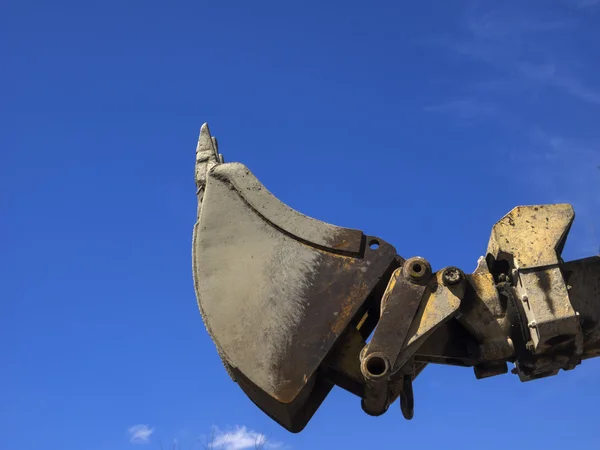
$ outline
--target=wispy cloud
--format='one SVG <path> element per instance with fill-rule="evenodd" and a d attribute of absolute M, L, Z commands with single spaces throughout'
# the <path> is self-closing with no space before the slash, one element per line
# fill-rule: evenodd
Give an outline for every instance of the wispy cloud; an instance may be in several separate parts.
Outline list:
<path fill-rule="evenodd" d="M 485 104 L 475 99 L 464 98 L 466 99 L 452 100 L 442 103 L 427 106 L 423 109 L 427 112 L 441 113 L 448 114 L 461 120 L 462 121 L 470 121 L 495 114 L 495 108 L 490 105 Z"/>
<path fill-rule="evenodd" d="M 568 73 L 563 73 L 553 63 L 539 64 L 528 62 L 517 63 L 517 69 L 519 73 L 529 81 L 543 84 L 550 87 L 555 87 L 572 96 L 586 102 L 596 104 L 600 104 L 600 92 L 587 86 L 579 79 Z"/>
<path fill-rule="evenodd" d="M 600 0 L 580 0 L 575 2 L 576 6 L 580 8 L 588 8 L 595 7 L 600 5 Z"/>
<path fill-rule="evenodd" d="M 465 64 L 469 69 L 469 77 L 457 79 L 452 91 L 443 103 L 425 107 L 425 111 L 443 113 L 455 120 L 485 120 L 504 130 L 502 146 L 512 148 L 511 183 L 525 188 L 541 201 L 551 203 L 566 202 L 574 205 L 577 216 L 569 241 L 567 257 L 584 257 L 600 251 L 600 130 L 594 126 L 589 114 L 598 115 L 600 103 L 600 84 L 593 77 L 597 64 L 587 43 L 595 39 L 587 16 L 593 12 L 588 9 L 598 6 L 600 14 L 600 0 L 564 0 L 559 3 L 506 1 L 467 0 L 467 6 L 459 12 L 459 21 L 452 34 L 442 36 L 433 43 L 456 63 Z"/>
<path fill-rule="evenodd" d="M 494 79 L 480 82 L 478 87 L 510 87 L 517 91 L 543 89 L 552 89 L 580 101 L 597 105 L 600 104 L 600 89 L 591 85 L 575 68 L 578 64 L 575 54 L 569 46 L 573 33 L 577 29 L 578 21 L 572 17 L 566 18 L 553 15 L 545 10 L 533 11 L 527 9 L 527 2 L 471 2 L 462 15 L 461 31 L 453 36 L 445 36 L 436 40 L 437 44 L 441 45 L 457 56 L 485 65 L 494 70 Z M 589 7 L 600 2 L 588 0 L 584 3 Z"/>
<path fill-rule="evenodd" d="M 535 16 L 525 9 L 523 4 L 507 2 L 506 3 L 488 2 L 472 2 L 465 12 L 465 26 L 467 30 L 474 37 L 491 41 L 501 39 L 505 42 L 519 40 L 544 32 L 560 31 L 573 29 L 577 24 L 571 19 L 545 16 L 539 12 Z"/>
<path fill-rule="evenodd" d="M 575 223 L 575 232 L 571 235 L 576 238 L 570 246 L 574 258 L 589 256 L 598 252 L 600 247 L 600 141 L 589 141 L 565 137 L 535 128 L 530 134 L 526 151 L 516 154 L 516 167 L 521 167 L 520 174 L 522 179 L 541 194 L 546 202 L 569 203 L 574 206 L 578 218 Z"/>
<path fill-rule="evenodd" d="M 231 430 L 225 431 L 216 429 L 211 447 L 215 449 L 230 450 L 277 449 L 282 449 L 283 445 L 279 442 L 268 439 L 266 435 L 249 429 L 244 426 L 237 426 Z"/>
<path fill-rule="evenodd" d="M 145 444 L 150 442 L 150 438 L 154 432 L 154 428 L 152 428 L 146 424 L 138 424 L 130 427 L 128 430 L 130 437 L 130 442 L 136 444 Z"/>

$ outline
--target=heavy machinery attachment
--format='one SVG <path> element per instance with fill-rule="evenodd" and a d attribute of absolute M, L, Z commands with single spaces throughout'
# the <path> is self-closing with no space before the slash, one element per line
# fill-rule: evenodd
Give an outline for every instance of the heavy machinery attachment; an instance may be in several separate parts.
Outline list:
<path fill-rule="evenodd" d="M 600 355 L 600 256 L 565 263 L 560 255 L 575 215 L 572 206 L 563 204 L 516 207 L 493 226 L 487 250 L 472 274 L 453 266 L 434 271 L 427 260 L 419 256 L 403 259 L 391 244 L 376 236 L 368 236 L 357 230 L 339 227 L 304 216 L 277 200 L 242 163 L 225 163 L 206 123 L 201 129 L 196 155 L 198 218 L 193 234 L 193 275 L 200 313 L 229 375 L 258 407 L 290 432 L 301 432 L 335 384 L 361 398 L 363 411 L 371 415 L 382 415 L 398 398 L 404 418 L 413 418 L 413 381 L 429 363 L 473 367 L 477 379 L 508 373 L 508 362 L 522 381 L 534 380 L 576 368 L 584 359 Z"/>

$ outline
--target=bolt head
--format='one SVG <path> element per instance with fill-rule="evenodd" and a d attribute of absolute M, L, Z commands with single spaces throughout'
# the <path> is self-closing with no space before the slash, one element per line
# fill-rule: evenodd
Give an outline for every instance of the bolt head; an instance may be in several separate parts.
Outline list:
<path fill-rule="evenodd" d="M 450 267 L 445 269 L 442 275 L 442 279 L 445 285 L 449 286 L 451 285 L 455 285 L 461 282 L 463 278 L 462 272 L 458 268 L 454 267 Z"/>
<path fill-rule="evenodd" d="M 428 261 L 423 258 L 419 257 L 413 257 L 405 261 L 403 268 L 404 273 L 409 277 L 409 279 L 415 282 L 426 282 L 431 276 L 432 272 L 431 267 Z"/>

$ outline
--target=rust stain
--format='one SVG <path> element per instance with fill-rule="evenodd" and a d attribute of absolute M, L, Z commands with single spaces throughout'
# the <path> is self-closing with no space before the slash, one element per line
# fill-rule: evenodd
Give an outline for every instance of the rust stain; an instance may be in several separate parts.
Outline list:
<path fill-rule="evenodd" d="M 360 286 L 352 296 L 345 298 L 341 304 L 331 328 L 332 333 L 338 335 L 342 333 L 348 321 L 352 319 L 352 316 L 355 309 L 357 300 L 364 298 L 367 286 L 362 282 Z M 366 315 L 362 320 L 366 320 Z"/>

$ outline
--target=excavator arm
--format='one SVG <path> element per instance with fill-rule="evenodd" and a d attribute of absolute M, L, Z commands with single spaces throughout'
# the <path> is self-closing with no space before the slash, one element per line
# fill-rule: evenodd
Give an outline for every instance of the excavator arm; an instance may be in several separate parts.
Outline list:
<path fill-rule="evenodd" d="M 291 432 L 301 432 L 335 385 L 361 398 L 362 408 L 369 415 L 382 415 L 398 398 L 403 416 L 411 420 L 414 409 L 412 382 L 430 363 L 472 367 L 477 379 L 508 373 L 508 362 L 522 382 L 555 375 L 561 370 L 573 370 L 585 359 L 600 355 L 600 256 L 565 263 L 560 257 L 575 213 L 568 203 L 516 207 L 493 226 L 487 250 L 472 274 L 451 266 L 435 271 L 424 257 L 403 258 L 389 242 L 358 230 L 339 227 L 307 217 L 285 205 L 267 190 L 245 165 L 225 162 L 206 123 L 201 129 L 196 155 L 198 218 L 193 231 L 193 277 L 201 316 L 229 375 L 264 413 Z"/>

